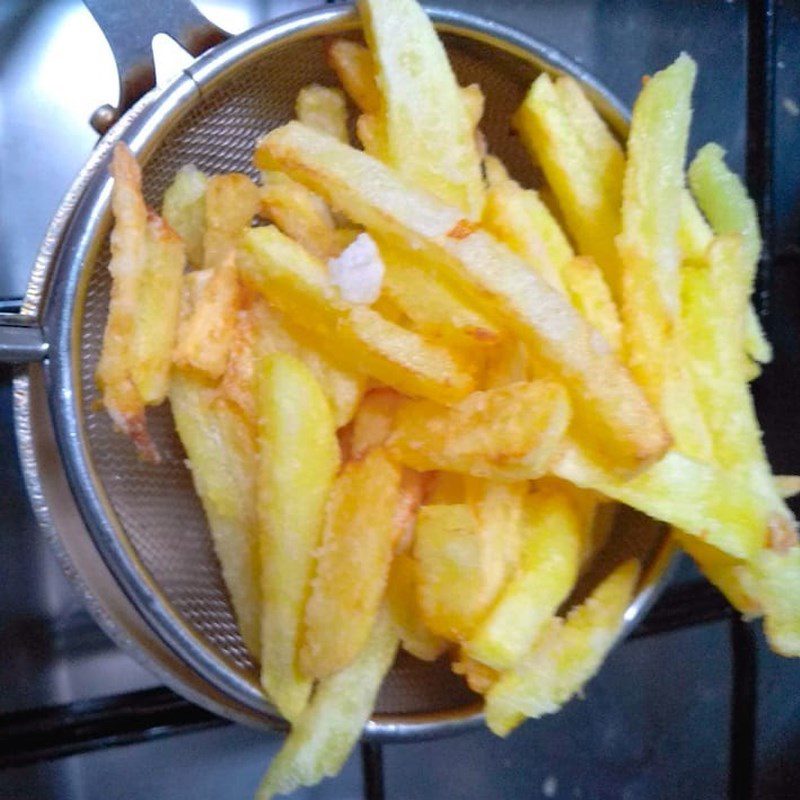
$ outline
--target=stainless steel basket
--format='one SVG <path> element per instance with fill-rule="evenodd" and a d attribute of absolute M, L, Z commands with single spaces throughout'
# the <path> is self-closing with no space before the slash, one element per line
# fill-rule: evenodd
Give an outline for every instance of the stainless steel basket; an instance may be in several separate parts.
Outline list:
<path fill-rule="evenodd" d="M 100 624 L 120 644 L 184 696 L 224 716 L 255 725 L 282 724 L 259 690 L 257 675 L 238 634 L 205 523 L 167 407 L 149 411 L 150 428 L 164 458 L 158 467 L 141 463 L 98 406 L 94 379 L 108 301 L 108 235 L 111 227 L 109 157 L 114 142 L 126 140 L 143 166 L 145 199 L 155 208 L 177 168 L 190 161 L 206 172 L 251 171 L 252 145 L 261 134 L 291 118 L 296 91 L 310 82 L 333 82 L 323 54 L 324 39 L 334 34 L 358 35 L 359 22 L 351 7 L 327 8 L 272 22 L 231 39 L 200 16 L 186 0 L 143 4 L 130 19 L 120 0 L 87 2 L 106 32 L 116 56 L 121 75 L 120 109 L 101 108 L 92 120 L 97 129 L 112 125 L 66 196 L 51 225 L 37 259 L 21 315 L 1 318 L 0 359 L 23 364 L 15 378 L 16 425 L 24 473 L 39 523 Z M 624 136 L 626 116 L 617 101 L 580 68 L 552 48 L 492 22 L 452 11 L 431 10 L 461 83 L 480 82 L 488 101 L 483 126 L 490 146 L 522 182 L 536 184 L 536 173 L 508 123 L 533 78 L 542 70 L 573 75 L 586 86 L 613 127 Z M 442 735 L 481 721 L 480 702 L 443 663 L 430 665 L 401 657 L 385 684 L 366 735 L 384 740 Z M 663 581 L 672 553 L 662 528 L 627 513 L 609 547 L 596 559 L 578 592 L 606 573 L 626 553 L 637 553 L 647 567 L 638 594 L 628 610 L 624 635 L 648 608 Z M 151 89 L 126 110 L 154 81 L 149 42 L 161 30 L 170 34 L 195 55 L 216 44 L 163 90 Z"/>

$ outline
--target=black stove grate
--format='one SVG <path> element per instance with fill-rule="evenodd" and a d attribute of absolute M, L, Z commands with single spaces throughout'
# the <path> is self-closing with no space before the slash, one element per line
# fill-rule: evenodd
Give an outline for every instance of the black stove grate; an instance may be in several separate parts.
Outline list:
<path fill-rule="evenodd" d="M 226 720 L 194 705 L 164 687 L 0 715 L 0 769 L 66 757 L 113 746 L 120 746 L 231 724 Z M 728 800 L 748 800 L 753 797 L 756 747 L 757 651 L 755 632 L 711 585 L 699 580 L 669 587 L 630 638 L 649 636 L 698 625 L 727 621 L 730 631 L 732 681 Z M 760 314 L 765 315 L 774 260 L 773 161 L 776 49 L 775 22 L 776 0 L 749 0 L 747 24 L 747 129 L 746 174 L 749 190 L 759 209 L 765 245 L 756 288 L 756 300 Z M 381 800 L 385 797 L 382 746 L 364 742 L 360 748 L 365 799 Z"/>

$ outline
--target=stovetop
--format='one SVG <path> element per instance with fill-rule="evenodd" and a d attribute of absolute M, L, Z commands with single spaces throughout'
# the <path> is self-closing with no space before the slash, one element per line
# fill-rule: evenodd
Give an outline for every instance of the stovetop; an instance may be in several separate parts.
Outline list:
<path fill-rule="evenodd" d="M 582 701 L 573 701 L 557 716 L 526 724 L 505 742 L 481 731 L 442 741 L 364 749 L 353 757 L 339 778 L 296 796 L 308 798 L 549 798 L 797 798 L 800 788 L 800 664 L 770 655 L 757 628 L 743 624 L 686 562 L 663 598 L 631 641 L 617 649 Z M 0 789 L 0 798 L 74 799 L 249 798 L 280 739 L 226 723 L 176 697 L 107 640 L 82 607 L 37 530 L 24 491 L 14 449 L 9 368 L 0 368 Z M 761 284 L 782 370 L 768 370 L 756 391 L 776 471 L 799 471 L 798 413 L 800 269 L 800 3 L 694 0 L 498 0 L 443 2 L 486 15 L 561 47 L 629 104 L 642 76 L 666 64 L 682 49 L 693 55 L 700 65 L 691 149 L 712 138 L 725 146 L 734 169 L 745 172 L 763 207 L 771 255 Z M 116 79 L 109 49 L 80 0 L 3 0 L 0 17 L 0 304 L 12 308 L 20 299 L 40 239 L 61 196 L 96 142 L 87 120 L 96 106 L 116 98 Z M 242 0 L 197 3 L 211 19 L 234 33 L 258 22 L 316 4 L 302 0 Z M 165 77 L 184 63 L 168 42 L 157 41 L 159 65 Z"/>

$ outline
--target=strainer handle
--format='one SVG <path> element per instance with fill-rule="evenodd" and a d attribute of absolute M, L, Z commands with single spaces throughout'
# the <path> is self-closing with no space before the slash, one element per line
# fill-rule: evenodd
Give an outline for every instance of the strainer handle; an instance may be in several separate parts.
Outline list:
<path fill-rule="evenodd" d="M 12 313 L 0 313 L 0 363 L 23 364 L 42 360 L 47 356 L 48 347 L 45 341 L 43 332 L 35 317 L 28 315 Z"/>
<path fill-rule="evenodd" d="M 155 85 L 155 68 L 152 49 L 152 39 L 159 33 L 166 34 L 193 56 L 197 56 L 228 38 L 229 34 L 217 26 L 200 13 L 190 0 L 139 0 L 133 4 L 130 0 L 83 0 L 86 6 L 102 30 L 110 46 L 116 62 L 120 85 L 118 106 L 104 105 L 95 111 L 90 121 L 93 128 L 103 135 L 126 110 Z"/>

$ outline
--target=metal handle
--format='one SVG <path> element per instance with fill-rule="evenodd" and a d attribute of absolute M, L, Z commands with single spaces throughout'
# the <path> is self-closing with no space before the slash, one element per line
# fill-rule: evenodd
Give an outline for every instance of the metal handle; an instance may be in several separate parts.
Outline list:
<path fill-rule="evenodd" d="M 129 0 L 83 0 L 86 6 L 102 30 L 110 46 L 116 62 L 119 78 L 119 99 L 116 107 L 107 104 L 97 108 L 89 122 L 98 133 L 103 134 L 117 121 L 126 110 L 155 85 L 155 68 L 152 49 L 152 38 L 159 33 L 166 34 L 193 56 L 197 56 L 228 38 L 229 34 L 211 22 L 197 10 L 190 0 L 139 0 L 135 4 Z"/>
<path fill-rule="evenodd" d="M 43 360 L 47 356 L 48 346 L 44 338 L 43 332 L 36 319 L 29 315 L 9 313 L 0 313 L 0 363 L 25 363 Z"/>

